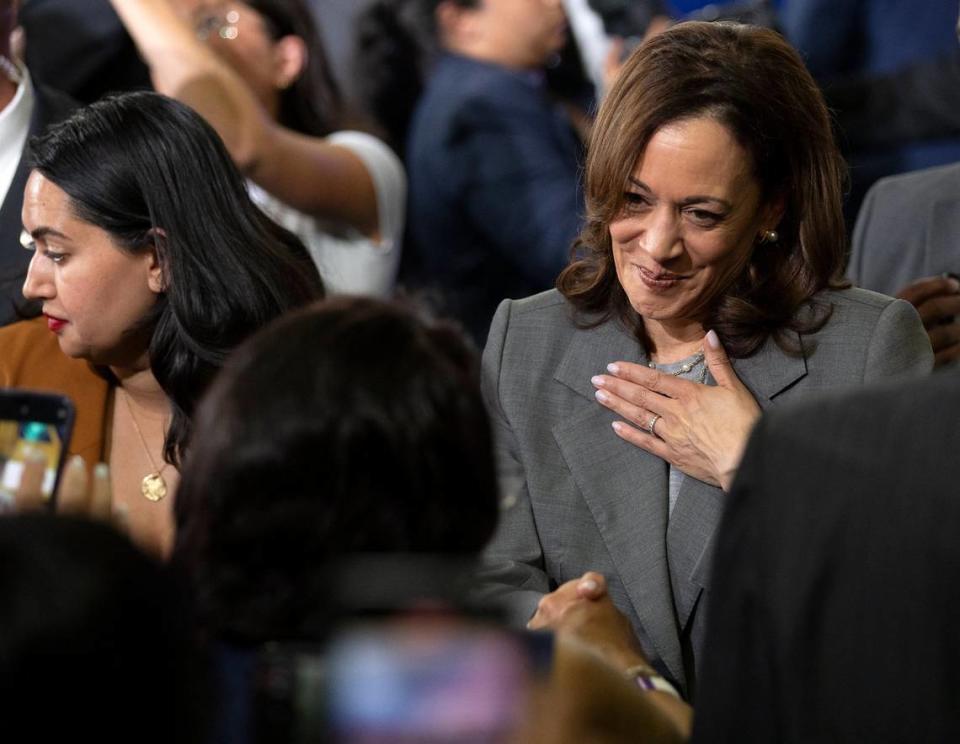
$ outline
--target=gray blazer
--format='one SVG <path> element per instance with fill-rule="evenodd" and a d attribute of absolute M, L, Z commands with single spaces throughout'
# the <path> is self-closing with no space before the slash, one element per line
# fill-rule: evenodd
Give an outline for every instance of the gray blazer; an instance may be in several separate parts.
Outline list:
<path fill-rule="evenodd" d="M 664 461 L 618 438 L 610 427 L 616 416 L 596 402 L 590 378 L 615 359 L 646 363 L 646 351 L 618 320 L 582 330 L 571 321 L 571 306 L 554 290 L 522 300 L 502 302 L 495 316 L 483 358 L 483 388 L 494 426 L 503 506 L 500 525 L 486 553 L 482 574 L 484 598 L 504 602 L 518 624 L 528 620 L 542 594 L 592 568 L 606 575 L 612 600 L 628 616 L 653 664 L 688 692 L 694 687 L 695 664 L 703 637 L 704 613 L 701 595 L 709 583 L 712 539 L 725 497 L 721 490 L 689 477 L 684 482 L 672 514 L 668 520 L 668 466 Z M 932 351 L 916 310 L 906 302 L 858 289 L 822 293 L 822 299 L 834 305 L 833 316 L 820 332 L 800 339 L 804 355 L 791 358 L 770 341 L 753 357 L 733 361 L 736 372 L 764 408 L 823 390 L 904 374 L 924 374 L 932 368 Z"/>
<path fill-rule="evenodd" d="M 879 292 L 894 294 L 907 284 L 919 278 L 937 275 L 948 271 L 960 274 L 960 163 L 881 179 L 868 192 L 858 215 L 854 231 L 848 275 L 856 285 Z"/>

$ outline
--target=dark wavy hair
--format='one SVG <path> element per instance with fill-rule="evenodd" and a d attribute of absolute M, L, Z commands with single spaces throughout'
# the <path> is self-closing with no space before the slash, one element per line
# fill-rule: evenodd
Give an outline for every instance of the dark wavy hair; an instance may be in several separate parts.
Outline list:
<path fill-rule="evenodd" d="M 340 90 L 332 74 L 327 55 L 311 11 L 304 0 L 242 0 L 264 18 L 269 32 L 274 40 L 290 35 L 297 36 L 305 43 L 307 50 L 307 60 L 305 68 L 292 84 L 281 92 L 280 99 L 279 121 L 283 126 L 298 132 L 314 136 L 325 136 L 342 127 L 346 114 Z"/>
<path fill-rule="evenodd" d="M 323 286 L 308 252 L 296 236 L 272 222 L 249 200 L 244 181 L 214 130 L 186 105 L 155 93 L 139 92 L 108 98 L 76 111 L 71 117 L 31 140 L 29 165 L 68 194 L 75 216 L 106 231 L 120 249 L 132 252 L 156 250 L 166 288 L 139 330 L 147 335 L 151 370 L 171 402 L 172 418 L 164 444 L 165 461 L 178 465 L 189 441 L 194 407 L 230 351 L 251 333 L 285 311 L 323 297 Z"/>
<path fill-rule="evenodd" d="M 176 500 L 177 538 L 173 559 L 195 578 L 200 606 L 213 635 L 237 642 L 315 639 L 318 620 L 333 602 L 328 563 L 358 553 L 442 554 L 453 560 L 474 558 L 491 536 L 497 519 L 497 489 L 489 424 L 479 389 L 479 367 L 475 350 L 454 325 L 425 319 L 412 309 L 371 299 L 335 298 L 287 316 L 255 335 L 232 356 L 200 409 L 196 439 L 185 464 Z"/>
<path fill-rule="evenodd" d="M 654 133 L 669 123 L 704 115 L 724 124 L 750 156 L 753 173 L 767 203 L 782 198 L 786 210 L 776 228 L 780 241 L 754 250 L 746 270 L 714 301 L 704 325 L 717 331 L 731 356 L 746 357 L 757 351 L 771 335 L 785 351 L 797 353 L 786 332 L 811 333 L 826 323 L 832 308 L 810 302 L 820 289 L 848 286 L 842 279 L 846 239 L 841 203 L 846 169 L 833 137 L 829 115 L 821 93 L 796 52 L 772 30 L 726 22 L 691 22 L 679 24 L 650 40 L 631 55 L 601 107 L 591 137 L 586 167 L 586 224 L 573 250 L 574 259 L 558 278 L 557 287 L 579 312 L 580 322 L 589 327 L 618 316 L 646 342 L 642 324 L 617 279 L 608 226 L 623 210 L 625 187 L 637 161 Z M 807 304 L 814 312 L 797 312 Z"/>

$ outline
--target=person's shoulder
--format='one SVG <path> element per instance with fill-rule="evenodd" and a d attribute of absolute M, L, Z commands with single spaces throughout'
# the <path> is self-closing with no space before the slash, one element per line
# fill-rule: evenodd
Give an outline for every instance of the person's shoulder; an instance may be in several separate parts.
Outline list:
<path fill-rule="evenodd" d="M 510 324 L 512 328 L 531 326 L 539 327 L 543 333 L 548 333 L 550 329 L 573 327 L 573 308 L 563 295 L 554 288 L 522 299 L 504 301 L 509 309 Z"/>
<path fill-rule="evenodd" d="M 447 54 L 439 61 L 434 78 L 446 87 L 454 87 L 466 95 L 482 93 L 492 95 L 506 88 L 526 85 L 523 75 L 497 64 L 460 55 Z"/>
<path fill-rule="evenodd" d="M 523 112 L 540 111 L 543 99 L 534 80 L 536 75 L 510 70 L 495 64 L 468 58 L 447 55 L 440 64 L 440 68 L 428 86 L 428 95 L 433 98 L 433 106 L 438 110 L 445 110 L 459 122 L 464 123 L 479 121 L 484 122 L 492 118 L 509 117 Z"/>
<path fill-rule="evenodd" d="M 370 157 L 382 160 L 383 159 L 399 163 L 399 159 L 392 149 L 384 141 L 370 133 L 358 130 L 338 130 L 326 136 L 325 140 L 331 144 L 341 146 L 354 152 L 363 158 Z"/>
<path fill-rule="evenodd" d="M 15 354 L 31 349 L 40 349 L 45 346 L 50 346 L 51 338 L 56 347 L 56 338 L 46 327 L 44 318 L 41 316 L 36 318 L 22 320 L 0 327 L 0 348 L 4 352 L 0 357 L 0 361 L 7 361 Z"/>
<path fill-rule="evenodd" d="M 48 330 L 45 319 L 40 317 L 13 323 L 0 329 L 0 386 L 30 388 L 62 392 L 83 388 L 106 388 L 107 382 L 93 372 L 86 361 L 68 357 L 60 350 L 56 335 Z"/>
<path fill-rule="evenodd" d="M 387 217 L 391 224 L 398 226 L 402 223 L 407 180 L 406 171 L 397 153 L 381 139 L 369 133 L 356 130 L 342 130 L 329 134 L 326 139 L 328 143 L 347 149 L 362 161 L 372 179 L 377 195 L 378 206 L 381 207 L 381 219 Z M 382 210 L 386 205 L 396 214 L 384 215 Z"/>
<path fill-rule="evenodd" d="M 544 350 L 555 350 L 561 346 L 564 338 L 569 337 L 576 329 L 573 308 L 558 290 L 552 289 L 521 299 L 502 301 L 491 324 L 490 339 L 497 339 L 504 349 L 516 350 L 524 355 L 541 356 Z"/>
<path fill-rule="evenodd" d="M 898 301 L 894 298 L 878 292 L 857 287 L 850 287 L 843 289 L 830 289 L 819 292 L 814 298 L 815 302 L 830 304 L 834 307 L 864 309 L 862 310 L 881 312 L 893 302 Z"/>
<path fill-rule="evenodd" d="M 551 289 L 517 300 L 511 300 L 513 311 L 517 316 L 523 316 L 546 313 L 557 313 L 559 308 L 570 308 L 569 304 L 565 297 L 556 289 Z"/>
<path fill-rule="evenodd" d="M 818 312 L 828 307 L 831 314 L 828 321 L 817 334 L 819 338 L 847 336 L 851 344 L 856 338 L 870 339 L 878 326 L 897 328 L 901 330 L 908 329 L 924 336 L 922 325 L 915 309 L 909 302 L 877 292 L 857 287 L 825 290 L 817 294 L 808 308 Z"/>
<path fill-rule="evenodd" d="M 892 201 L 901 202 L 905 199 L 910 202 L 914 202 L 946 197 L 960 197 L 960 162 L 944 165 L 881 178 L 870 189 L 870 197 L 882 203 Z"/>
<path fill-rule="evenodd" d="M 916 309 L 908 302 L 875 292 L 858 288 L 819 292 L 806 310 L 815 318 L 829 312 L 825 322 L 818 329 L 802 336 L 809 371 L 828 388 L 904 375 L 928 374 L 933 360 L 929 340 Z"/>
<path fill-rule="evenodd" d="M 47 329 L 43 317 L 29 320 L 22 320 L 0 328 L 0 386 L 13 387 L 28 386 L 32 373 L 35 369 L 47 367 L 51 360 L 56 361 L 54 354 L 63 356 L 58 347 L 55 336 Z"/>

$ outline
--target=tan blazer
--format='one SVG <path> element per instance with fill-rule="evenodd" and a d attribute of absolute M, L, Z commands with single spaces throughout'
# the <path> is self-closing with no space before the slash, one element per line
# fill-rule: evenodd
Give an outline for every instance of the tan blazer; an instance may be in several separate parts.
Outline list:
<path fill-rule="evenodd" d="M 85 360 L 69 358 L 61 352 L 55 335 L 47 329 L 45 319 L 41 317 L 33 320 L 18 322 L 0 329 L 0 387 L 18 388 L 63 394 L 71 399 L 76 409 L 76 417 L 68 453 L 82 455 L 89 466 L 105 459 L 107 442 L 106 429 L 112 400 L 111 387 Z"/>

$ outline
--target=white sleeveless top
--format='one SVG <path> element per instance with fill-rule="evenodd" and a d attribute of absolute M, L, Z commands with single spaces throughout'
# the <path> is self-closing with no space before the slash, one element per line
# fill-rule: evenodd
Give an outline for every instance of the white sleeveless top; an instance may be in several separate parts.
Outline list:
<path fill-rule="evenodd" d="M 387 145 L 371 135 L 355 131 L 343 131 L 331 134 L 326 139 L 331 143 L 347 148 L 361 159 L 370 174 L 376 192 L 380 240 L 374 241 L 356 230 L 339 228 L 289 206 L 250 181 L 247 182 L 250 198 L 272 219 L 298 236 L 308 248 L 329 294 L 356 294 L 388 298 L 393 291 L 400 255 L 405 215 L 407 186 L 405 172 L 399 159 Z"/>

